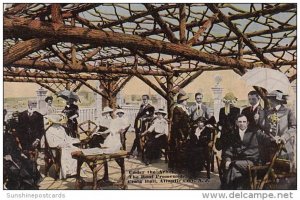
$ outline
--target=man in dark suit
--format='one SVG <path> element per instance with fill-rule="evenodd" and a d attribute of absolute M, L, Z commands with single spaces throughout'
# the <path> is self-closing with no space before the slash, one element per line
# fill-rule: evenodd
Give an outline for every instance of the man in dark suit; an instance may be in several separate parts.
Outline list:
<path fill-rule="evenodd" d="M 177 104 L 173 110 L 173 114 L 171 130 L 169 146 L 170 146 L 169 157 L 169 167 L 172 168 L 182 169 L 184 167 L 185 159 L 184 155 L 187 139 L 191 131 L 190 124 L 189 112 L 187 107 L 187 103 L 188 95 L 187 97 L 185 93 L 179 93 L 177 97 Z"/>
<path fill-rule="evenodd" d="M 225 103 L 225 107 L 221 108 L 220 111 L 219 116 L 219 120 L 218 124 L 222 127 L 220 139 L 217 140 L 216 147 L 219 150 L 226 148 L 226 147 L 230 142 L 227 137 L 227 135 L 228 133 L 233 131 L 236 127 L 235 120 L 236 122 L 236 118 L 240 113 L 240 109 L 234 106 L 234 104 L 237 100 L 233 93 L 229 92 L 231 93 L 227 93 L 223 99 L 224 105 Z"/>
<path fill-rule="evenodd" d="M 189 112 L 191 117 L 192 125 L 196 126 L 195 127 L 196 129 L 197 124 L 196 122 L 199 117 L 203 117 L 207 119 L 209 118 L 208 110 L 207 106 L 202 103 L 203 98 L 203 94 L 201 93 L 196 93 L 195 96 L 195 100 L 196 100 L 195 104 L 194 104 L 189 108 Z"/>
<path fill-rule="evenodd" d="M 258 121 L 259 117 L 259 113 L 263 110 L 262 106 L 260 104 L 260 98 L 257 92 L 255 91 L 250 91 L 248 94 L 248 99 L 250 106 L 247 107 L 243 109 L 241 113 L 245 115 L 247 118 L 249 122 L 249 128 L 251 129 L 258 130 L 259 128 Z"/>
<path fill-rule="evenodd" d="M 19 128 L 17 137 L 18 137 L 23 150 L 26 150 L 31 151 L 35 149 L 36 149 L 39 144 L 41 137 L 45 134 L 44 123 L 43 115 L 36 111 L 34 111 L 34 106 L 35 102 L 33 100 L 29 100 L 28 103 L 28 109 L 20 113 L 18 119 Z"/>
<path fill-rule="evenodd" d="M 135 119 L 134 125 L 135 131 L 135 139 L 132 147 L 130 151 L 131 156 L 135 150 L 136 148 L 139 155 L 141 153 L 140 134 L 144 132 L 149 127 L 150 123 L 153 118 L 155 108 L 149 103 L 149 95 L 143 95 L 142 98 L 143 103 L 141 105 L 138 113 Z"/>
<path fill-rule="evenodd" d="M 237 130 L 234 130 L 228 134 L 231 142 L 227 147 L 222 154 L 222 160 L 224 160 L 225 167 L 225 171 L 223 179 L 223 189 L 245 189 L 248 182 L 246 177 L 248 168 L 248 166 L 252 166 L 258 162 L 260 158 L 259 149 L 259 143 L 264 140 L 272 140 L 268 135 L 264 134 L 260 131 L 256 132 L 248 129 L 248 121 L 245 115 L 242 114 L 237 117 L 237 121 L 236 121 L 238 128 Z"/>

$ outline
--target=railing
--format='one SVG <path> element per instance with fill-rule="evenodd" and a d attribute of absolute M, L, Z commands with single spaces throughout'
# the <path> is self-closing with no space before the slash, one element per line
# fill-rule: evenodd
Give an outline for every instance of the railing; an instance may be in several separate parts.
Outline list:
<path fill-rule="evenodd" d="M 79 117 L 77 118 L 78 122 L 79 123 L 83 122 L 87 120 L 90 120 L 95 122 L 97 118 L 97 115 L 96 108 L 79 108 Z M 62 109 L 58 109 L 57 108 L 56 113 L 61 113 L 62 111 Z"/>

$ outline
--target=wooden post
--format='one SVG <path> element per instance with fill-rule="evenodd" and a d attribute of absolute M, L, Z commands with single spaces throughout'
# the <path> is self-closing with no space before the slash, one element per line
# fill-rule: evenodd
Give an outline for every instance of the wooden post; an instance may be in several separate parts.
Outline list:
<path fill-rule="evenodd" d="M 171 134 L 172 134 L 171 130 L 172 126 L 173 110 L 175 104 L 174 99 L 173 87 L 174 83 L 173 79 L 173 75 L 169 76 L 167 76 L 167 103 L 168 121 L 168 153 L 169 161 L 168 165 L 169 167 L 173 167 L 174 163 L 174 149 L 172 144 L 171 146 Z"/>

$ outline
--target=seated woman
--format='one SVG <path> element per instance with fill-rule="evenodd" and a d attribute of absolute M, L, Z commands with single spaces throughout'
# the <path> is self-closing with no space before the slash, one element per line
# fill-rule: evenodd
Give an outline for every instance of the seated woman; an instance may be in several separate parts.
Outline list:
<path fill-rule="evenodd" d="M 107 154 L 111 154 L 119 152 L 122 148 L 123 146 L 121 140 L 121 134 L 131 125 L 127 122 L 129 121 L 124 116 L 124 111 L 121 109 L 117 109 L 115 112 L 116 118 L 112 119 L 108 129 L 106 131 L 94 133 L 93 136 L 98 135 L 107 135 L 105 140 L 103 144 L 101 144 L 101 147 L 104 148 L 102 152 Z M 109 181 L 108 170 L 108 165 L 106 161 L 104 164 L 104 175 L 102 179 L 104 181 Z M 116 159 L 116 161 L 119 165 L 121 167 L 122 177 L 125 173 L 124 164 L 124 159 L 123 161 L 118 159 Z"/>
<path fill-rule="evenodd" d="M 149 165 L 150 162 L 155 159 L 158 159 L 160 155 L 160 149 L 165 148 L 167 145 L 168 125 L 168 124 L 167 120 L 163 117 L 165 117 L 167 113 L 162 109 L 160 109 L 154 113 L 158 116 L 154 119 L 154 120 L 151 125 L 141 136 L 145 136 L 147 134 L 149 136 L 145 146 L 145 153 L 146 157 L 145 162 L 146 165 Z"/>
<path fill-rule="evenodd" d="M 51 148 L 61 148 L 60 171 L 59 178 L 64 179 L 68 177 L 66 176 L 71 176 L 76 174 L 77 160 L 72 158 L 71 153 L 75 151 L 80 149 L 72 144 L 81 142 L 78 138 L 73 138 L 67 134 L 64 127 L 67 122 L 67 117 L 62 114 L 53 114 L 45 116 L 45 127 L 46 131 L 45 136 L 42 137 L 41 142 L 41 147 L 44 148 L 50 147 Z M 46 151 L 55 156 L 57 156 L 55 151 L 49 150 L 52 152 Z M 44 139 L 46 135 L 46 140 Z M 52 166 L 48 166 L 49 168 Z M 46 163 L 47 166 L 47 160 Z M 47 168 L 46 171 L 47 173 Z"/>
<path fill-rule="evenodd" d="M 124 117 L 124 111 L 121 109 L 117 109 L 115 112 L 116 118 L 112 119 L 108 129 L 106 131 L 94 133 L 93 136 L 93 137 L 96 135 L 107 135 L 107 136 L 103 144 L 101 144 L 101 147 L 106 149 L 105 150 L 104 153 L 115 153 L 119 151 L 122 147 L 120 134 L 129 126 L 128 120 Z"/>
<path fill-rule="evenodd" d="M 3 148 L 3 154 L 4 158 L 3 163 L 3 175 L 4 187 L 8 189 L 14 189 L 12 190 L 23 189 L 21 190 L 27 189 L 31 190 L 35 189 L 39 189 L 39 184 L 42 179 L 41 175 L 37 168 L 37 163 L 33 160 L 29 159 L 25 154 L 23 154 L 17 137 L 16 136 L 16 129 L 8 125 L 7 130 L 4 135 L 3 140 L 4 147 Z"/>
<path fill-rule="evenodd" d="M 205 168 L 209 168 L 210 156 L 210 148 L 212 147 L 213 143 L 213 129 L 210 128 L 205 126 L 206 119 L 203 117 L 199 117 L 196 122 L 197 123 L 197 127 L 194 133 L 191 133 L 188 140 L 187 151 L 186 153 L 187 157 L 187 166 L 189 174 L 189 176 L 194 177 L 195 177 L 197 172 L 200 172 L 205 165 L 205 163 L 209 164 Z M 209 169 L 205 170 L 209 171 Z M 209 179 L 209 175 L 208 173 L 208 177 Z"/>
<path fill-rule="evenodd" d="M 103 110 L 102 112 L 102 116 L 97 119 L 96 123 L 99 128 L 98 131 L 98 133 L 104 132 L 108 130 L 110 126 L 111 120 L 112 122 L 112 117 L 113 109 L 109 108 L 111 107 L 106 106 Z M 104 134 L 93 134 L 88 144 L 90 148 L 99 147 L 104 143 L 104 141 L 106 138 Z M 107 131 L 106 133 L 108 133 Z"/>

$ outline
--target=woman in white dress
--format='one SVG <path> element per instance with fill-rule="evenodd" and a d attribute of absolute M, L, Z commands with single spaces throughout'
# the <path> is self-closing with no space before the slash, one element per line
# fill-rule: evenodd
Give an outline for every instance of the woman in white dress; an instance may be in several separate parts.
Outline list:
<path fill-rule="evenodd" d="M 63 126 L 66 122 L 67 118 L 62 114 L 51 114 L 53 115 L 48 115 L 44 116 L 46 120 L 45 119 L 46 124 L 45 125 L 47 142 L 49 147 L 54 148 L 56 147 L 61 149 L 61 165 L 59 177 L 60 179 L 64 179 L 68 177 L 69 176 L 76 175 L 77 160 L 72 158 L 71 153 L 74 151 L 76 151 L 81 150 L 80 149 L 72 144 L 78 143 L 80 142 L 78 138 L 71 138 L 73 137 L 67 135 L 64 127 Z M 45 137 L 43 136 L 41 140 L 41 147 L 45 149 Z M 55 155 L 56 157 L 55 152 L 51 152 Z"/>

